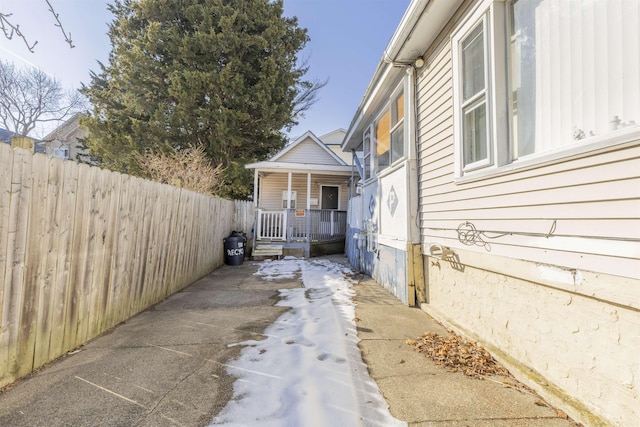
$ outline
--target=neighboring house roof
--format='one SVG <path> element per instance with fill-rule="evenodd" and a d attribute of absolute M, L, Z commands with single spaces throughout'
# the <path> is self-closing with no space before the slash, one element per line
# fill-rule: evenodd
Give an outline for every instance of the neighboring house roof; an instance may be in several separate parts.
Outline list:
<path fill-rule="evenodd" d="M 65 140 L 77 130 L 80 126 L 80 119 L 85 116 L 81 113 L 76 113 L 53 130 L 43 138 L 43 145 L 46 145 L 52 141 L 57 139 L 60 140 Z"/>
<path fill-rule="evenodd" d="M 46 148 L 47 155 L 65 159 L 80 160 L 92 163 L 87 150 L 82 143 L 82 139 L 87 137 L 88 133 L 88 129 L 81 125 L 81 120 L 85 115 L 81 113 L 76 113 L 44 137 L 43 144 Z"/>
<path fill-rule="evenodd" d="M 319 137 L 319 138 L 324 144 L 329 146 L 336 145 L 340 145 L 346 134 L 346 130 L 344 129 L 340 128 L 333 131 Z"/>
<path fill-rule="evenodd" d="M 346 152 L 342 150 L 341 145 L 344 139 L 347 131 L 341 128 L 321 136 L 318 138 L 347 164 L 352 164 L 352 156 L 350 152 Z"/>
<path fill-rule="evenodd" d="M 8 130 L 0 128 L 0 143 L 12 144 L 11 143 L 11 139 L 15 134 L 12 132 Z M 34 140 L 35 144 L 34 143 L 36 153 L 45 153 L 45 148 L 41 145 L 41 141 L 37 139 L 33 138 L 32 139 Z"/>
<path fill-rule="evenodd" d="M 310 131 L 307 132 L 285 147 L 268 160 L 261 162 L 249 164 L 245 166 L 248 169 L 269 169 L 290 170 L 304 170 L 340 172 L 351 173 L 351 166 L 347 164 L 320 139 Z"/>
<path fill-rule="evenodd" d="M 13 134 L 13 133 L 5 129 L 0 128 L 0 142 L 9 143 L 10 145 L 11 141 L 11 137 Z"/>

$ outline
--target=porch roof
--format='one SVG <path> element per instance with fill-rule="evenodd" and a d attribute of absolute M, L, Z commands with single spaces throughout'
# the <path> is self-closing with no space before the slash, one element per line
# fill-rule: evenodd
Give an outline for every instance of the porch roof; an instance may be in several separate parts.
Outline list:
<path fill-rule="evenodd" d="M 250 169 L 254 169 L 263 172 L 291 172 L 302 173 L 313 172 L 318 173 L 329 172 L 335 175 L 351 175 L 352 171 L 352 166 L 348 165 L 337 165 L 316 164 L 294 163 L 271 161 L 264 161 L 245 165 L 245 168 Z"/>

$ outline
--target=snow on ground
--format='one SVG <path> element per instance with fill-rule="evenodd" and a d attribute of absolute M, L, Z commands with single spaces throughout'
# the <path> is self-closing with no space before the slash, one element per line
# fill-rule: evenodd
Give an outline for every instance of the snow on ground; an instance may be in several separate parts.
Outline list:
<path fill-rule="evenodd" d="M 408 424 L 392 417 L 376 383 L 369 376 L 357 345 L 355 318 L 355 306 L 351 299 L 355 294 L 350 288 L 352 283 L 348 277 L 351 272 L 348 268 L 325 259 L 306 260 L 288 257 L 283 260 L 262 262 L 257 274 L 268 280 L 301 276 L 304 288 L 279 290 L 282 299 L 277 305 L 291 308 L 264 331 L 265 340 L 238 343 L 245 346 L 238 360 L 230 363 L 229 372 L 238 378 L 234 384 L 234 397 L 210 425 L 275 427 L 404 426 Z"/>

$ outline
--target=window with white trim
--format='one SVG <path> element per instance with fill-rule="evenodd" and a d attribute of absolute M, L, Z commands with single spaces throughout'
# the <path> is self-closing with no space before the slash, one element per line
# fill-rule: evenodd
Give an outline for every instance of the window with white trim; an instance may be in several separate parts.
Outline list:
<path fill-rule="evenodd" d="M 381 111 L 377 118 L 371 125 L 367 127 L 363 134 L 363 145 L 362 143 L 364 178 L 365 181 L 371 178 L 405 156 L 405 135 L 404 131 L 405 111 L 404 81 L 393 93 L 389 98 L 388 104 Z"/>
<path fill-rule="evenodd" d="M 371 160 L 373 148 L 371 136 L 371 127 L 368 127 L 363 136 L 363 149 L 364 153 L 363 164 L 362 164 L 364 176 L 364 181 L 368 180 L 371 176 Z"/>
<path fill-rule="evenodd" d="M 398 93 L 396 93 L 392 99 L 391 110 L 390 146 L 390 163 L 394 163 L 405 155 L 404 145 L 404 106 L 405 100 L 403 90 Z"/>
<path fill-rule="evenodd" d="M 290 203 L 290 207 L 291 209 L 295 209 L 296 207 L 297 191 L 291 191 Z M 285 190 L 283 191 L 282 192 L 282 207 L 283 209 L 287 209 L 287 204 L 288 200 L 287 195 L 288 192 Z"/>
<path fill-rule="evenodd" d="M 640 48 L 640 2 L 599 0 L 505 0 L 483 2 L 456 31 L 452 38 L 454 69 L 454 132 L 456 143 L 456 175 L 461 176 L 470 172 L 531 160 L 560 157 L 570 152 L 599 148 L 602 144 L 620 140 L 619 135 L 640 132 Z"/>
<path fill-rule="evenodd" d="M 486 66 L 485 62 L 487 58 L 485 16 L 475 26 L 460 42 L 460 49 L 462 73 L 461 84 L 462 88 L 461 105 L 461 113 L 463 118 L 462 135 L 463 163 L 465 170 L 487 165 L 489 161 L 489 127 L 487 121 L 488 88 Z"/>

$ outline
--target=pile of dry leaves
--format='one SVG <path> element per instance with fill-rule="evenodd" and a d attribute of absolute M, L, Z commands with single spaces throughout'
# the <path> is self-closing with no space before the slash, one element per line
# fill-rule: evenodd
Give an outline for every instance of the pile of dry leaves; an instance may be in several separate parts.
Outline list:
<path fill-rule="evenodd" d="M 475 341 L 468 341 L 452 332 L 446 337 L 434 333 L 428 332 L 416 340 L 410 339 L 406 341 L 407 344 L 413 346 L 416 351 L 424 354 L 432 360 L 438 365 L 446 368 L 451 372 L 455 372 L 462 371 L 465 375 L 476 378 L 481 378 L 492 375 L 511 376 L 507 370 L 496 362 L 486 350 L 478 346 Z"/>

